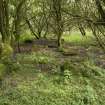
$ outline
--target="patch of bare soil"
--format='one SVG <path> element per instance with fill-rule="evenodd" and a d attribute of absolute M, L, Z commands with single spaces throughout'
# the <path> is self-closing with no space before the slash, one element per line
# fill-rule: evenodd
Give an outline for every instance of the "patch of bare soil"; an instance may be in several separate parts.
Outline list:
<path fill-rule="evenodd" d="M 26 52 L 27 53 L 28 52 L 40 50 L 40 48 L 47 48 L 45 47 L 52 48 L 57 48 L 58 47 L 57 42 L 57 40 L 53 39 L 49 40 L 45 39 L 38 39 L 31 41 L 32 40 L 27 40 L 23 43 L 18 46 L 16 44 L 14 48 L 16 53 L 21 52 L 21 53 Z"/>

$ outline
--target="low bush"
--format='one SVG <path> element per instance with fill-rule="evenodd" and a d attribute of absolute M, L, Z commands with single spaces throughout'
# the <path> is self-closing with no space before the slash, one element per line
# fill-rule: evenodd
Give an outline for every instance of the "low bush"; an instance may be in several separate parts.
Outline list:
<path fill-rule="evenodd" d="M 13 51 L 12 47 L 8 44 L 3 43 L 1 44 L 0 45 L 0 57 L 1 59 L 5 59 L 11 56 L 13 52 Z"/>

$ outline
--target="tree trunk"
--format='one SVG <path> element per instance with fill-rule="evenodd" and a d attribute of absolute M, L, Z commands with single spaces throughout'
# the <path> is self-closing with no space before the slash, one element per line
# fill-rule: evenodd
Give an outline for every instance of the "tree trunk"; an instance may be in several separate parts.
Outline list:
<path fill-rule="evenodd" d="M 0 0 L 0 30 L 2 37 L 2 42 L 4 43 L 8 43 L 6 42 L 10 43 L 10 35 L 11 37 L 9 30 L 9 16 L 8 5 L 8 1 Z"/>
<path fill-rule="evenodd" d="M 102 6 L 100 0 L 95 0 L 98 11 L 101 16 L 101 17 L 105 22 L 105 11 L 104 11 Z"/>
<path fill-rule="evenodd" d="M 58 38 L 58 47 L 62 46 L 61 45 L 61 38 L 63 31 L 63 24 L 62 19 L 61 6 L 62 0 L 53 0 L 53 3 L 52 8 L 54 16 L 53 17 L 55 24 L 54 23 L 55 27 L 55 32 Z"/>
<path fill-rule="evenodd" d="M 30 22 L 27 18 L 26 21 L 26 22 L 32 34 L 38 39 L 40 38 L 36 35 Z"/>
<path fill-rule="evenodd" d="M 20 51 L 20 24 L 23 17 L 22 12 L 22 8 L 26 0 L 21 0 L 17 7 L 16 8 L 15 21 L 15 40 L 17 44 L 18 50 L 19 53 Z"/>

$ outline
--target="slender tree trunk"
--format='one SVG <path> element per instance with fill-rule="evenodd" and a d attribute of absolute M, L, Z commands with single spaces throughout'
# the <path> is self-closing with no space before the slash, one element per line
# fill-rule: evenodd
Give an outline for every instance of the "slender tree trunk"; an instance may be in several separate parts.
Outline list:
<path fill-rule="evenodd" d="M 26 22 L 32 34 L 38 39 L 40 38 L 36 35 L 30 22 L 27 18 L 26 21 Z"/>
<path fill-rule="evenodd" d="M 52 14 L 54 14 L 53 18 L 55 22 L 55 30 L 56 34 L 58 37 L 58 47 L 62 46 L 61 45 L 61 38 L 63 31 L 63 26 L 62 19 L 61 6 L 62 0 L 53 0 L 53 2 L 52 9 L 54 13 Z"/>

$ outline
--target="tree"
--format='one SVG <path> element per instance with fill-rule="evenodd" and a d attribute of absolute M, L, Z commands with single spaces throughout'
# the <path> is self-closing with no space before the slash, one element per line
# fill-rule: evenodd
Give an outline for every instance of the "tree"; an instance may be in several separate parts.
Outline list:
<path fill-rule="evenodd" d="M 36 1 L 31 1 L 29 4 L 29 10 L 28 8 L 27 13 L 26 22 L 32 34 L 38 39 L 40 39 L 42 37 L 46 37 L 46 35 L 48 31 L 48 21 L 47 21 L 49 17 L 48 12 L 46 8 L 46 1 L 40 0 L 34 0 Z"/>
<path fill-rule="evenodd" d="M 2 38 L 3 43 L 8 43 L 6 42 L 10 43 L 10 36 L 11 38 L 9 27 L 9 13 L 8 4 L 8 0 L 0 0 L 0 30 Z"/>
<path fill-rule="evenodd" d="M 15 33 L 14 32 L 15 36 L 15 41 L 17 42 L 18 48 L 19 53 L 20 51 L 20 46 L 19 48 L 20 44 L 19 46 L 20 34 L 20 29 L 21 29 L 20 25 L 22 21 L 25 14 L 26 13 L 24 13 L 26 8 L 24 8 L 26 0 L 20 0 L 15 6 L 15 14 L 14 23 L 14 27 L 15 31 L 14 29 Z M 17 4 L 18 4 L 18 5 L 17 6 Z"/>
<path fill-rule="evenodd" d="M 53 25 L 54 33 L 57 35 L 58 39 L 58 45 L 60 48 L 61 44 L 61 37 L 63 33 L 63 26 L 62 13 L 62 8 L 61 10 L 62 6 L 62 0 L 52 0 L 51 3 L 50 7 L 51 5 L 51 11 L 52 15 L 51 13 L 52 17 L 52 21 L 55 23 L 51 25 Z"/>

